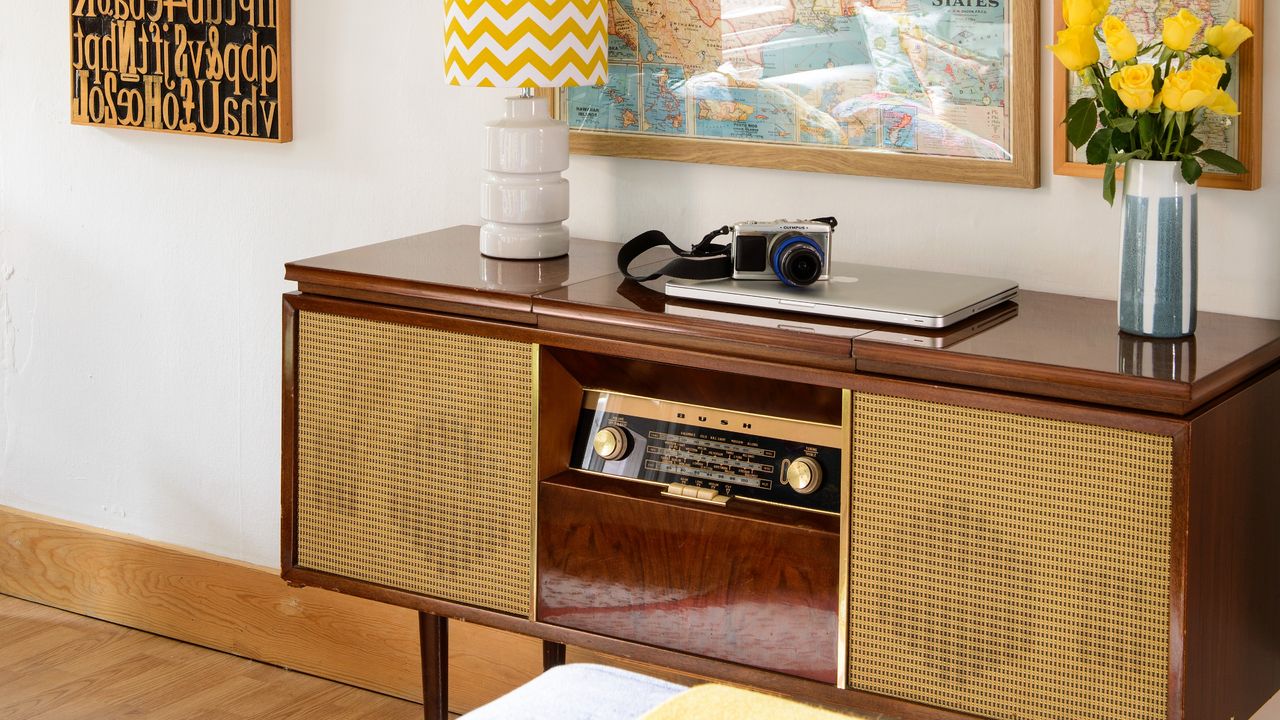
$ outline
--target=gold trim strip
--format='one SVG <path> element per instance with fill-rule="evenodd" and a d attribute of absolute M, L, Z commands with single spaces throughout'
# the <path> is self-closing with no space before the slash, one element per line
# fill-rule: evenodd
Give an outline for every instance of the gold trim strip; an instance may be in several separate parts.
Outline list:
<path fill-rule="evenodd" d="M 538 512 L 539 464 L 542 450 L 540 416 L 540 345 L 535 343 L 531 345 L 531 393 L 532 451 L 530 475 L 531 479 L 531 498 L 530 593 L 530 604 L 528 616 L 531 621 L 537 621 L 538 551 Z"/>
<path fill-rule="evenodd" d="M 595 410 L 602 395 L 618 403 L 608 402 L 607 406 L 611 412 L 642 417 L 661 422 L 680 422 L 693 425 L 697 424 L 671 417 L 656 417 L 648 404 L 657 403 L 687 411 L 705 411 L 735 422 L 752 421 L 752 431 L 771 437 L 811 445 L 826 447 L 840 447 L 842 442 L 839 436 L 842 428 L 836 425 L 753 413 L 740 412 L 726 409 L 597 389 L 585 389 L 582 408 Z M 815 437 L 811 430 L 802 435 L 797 433 L 797 425 L 822 431 Z M 708 426 L 714 429 L 733 430 L 729 427 Z M 764 427 L 753 427 L 763 423 Z"/>
<path fill-rule="evenodd" d="M 853 396 L 851 390 L 845 388 L 842 392 L 842 426 L 844 435 L 842 448 L 839 571 L 838 590 L 839 594 L 838 615 L 837 657 L 838 661 L 837 684 L 838 689 L 847 689 L 849 674 L 849 645 L 850 639 L 849 624 L 850 582 L 851 515 L 853 443 L 852 408 Z"/>

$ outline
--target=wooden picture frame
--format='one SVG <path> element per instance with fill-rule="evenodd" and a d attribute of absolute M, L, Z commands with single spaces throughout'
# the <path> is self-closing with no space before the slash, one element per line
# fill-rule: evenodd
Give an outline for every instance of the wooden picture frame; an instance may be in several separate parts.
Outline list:
<path fill-rule="evenodd" d="M 869 151 L 835 147 L 779 144 L 698 137 L 645 135 L 629 132 L 570 130 L 570 148 L 573 153 L 858 175 L 1027 188 L 1040 186 L 1040 55 L 1040 0 L 1007 0 L 1009 7 L 1009 38 L 1010 66 L 1006 96 L 1010 109 L 1009 161 L 958 158 L 906 153 Z M 547 91 L 553 113 L 560 118 L 562 90 Z M 680 2 L 686 0 L 652 0 L 656 2 Z"/>
<path fill-rule="evenodd" d="M 1240 116 L 1236 119 L 1239 134 L 1237 158 L 1248 168 L 1248 173 L 1237 175 L 1215 171 L 1209 166 L 1199 181 L 1201 187 L 1247 190 L 1260 189 L 1262 179 L 1263 103 L 1263 0 L 1239 0 L 1239 20 L 1254 32 L 1254 37 L 1242 45 L 1238 54 L 1237 68 Z M 1053 173 L 1059 175 L 1102 179 L 1104 170 L 1102 165 L 1094 166 L 1074 160 L 1074 152 L 1067 140 L 1065 127 L 1062 123 L 1068 105 L 1069 71 L 1055 60 L 1053 102 Z M 1055 33 L 1065 27 L 1062 15 L 1062 0 L 1054 0 L 1053 7 Z M 1122 166 L 1118 171 L 1118 178 L 1124 174 Z"/>
<path fill-rule="evenodd" d="M 72 125 L 134 129 L 178 134 L 277 143 L 291 142 L 293 129 L 291 66 L 291 0 L 204 0 L 178 3 L 69 0 L 70 71 L 69 116 Z"/>

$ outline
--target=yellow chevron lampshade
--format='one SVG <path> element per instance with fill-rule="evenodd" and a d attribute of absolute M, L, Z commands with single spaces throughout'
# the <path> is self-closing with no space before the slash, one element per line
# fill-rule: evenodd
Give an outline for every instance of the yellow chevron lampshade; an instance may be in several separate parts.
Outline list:
<path fill-rule="evenodd" d="M 544 88 L 590 85 L 605 81 L 607 68 L 607 0 L 445 0 L 445 72 L 447 81 L 453 85 Z"/>

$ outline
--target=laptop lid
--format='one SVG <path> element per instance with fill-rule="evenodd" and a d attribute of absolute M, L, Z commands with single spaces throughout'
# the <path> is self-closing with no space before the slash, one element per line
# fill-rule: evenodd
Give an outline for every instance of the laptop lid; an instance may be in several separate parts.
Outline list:
<path fill-rule="evenodd" d="M 1010 280 L 879 266 L 832 262 L 831 279 L 801 288 L 789 287 L 779 282 L 763 280 L 725 280 L 698 281 L 674 279 L 668 282 L 665 291 L 669 296 L 810 314 L 924 327 L 945 327 L 1017 296 L 1018 285 Z"/>

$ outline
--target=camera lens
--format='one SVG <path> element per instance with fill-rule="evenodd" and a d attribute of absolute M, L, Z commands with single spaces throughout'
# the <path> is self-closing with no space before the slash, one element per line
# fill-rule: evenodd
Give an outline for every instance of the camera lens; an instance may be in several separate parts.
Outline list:
<path fill-rule="evenodd" d="M 797 286 L 806 286 L 812 284 L 822 275 L 824 260 L 821 249 L 815 241 L 805 236 L 795 236 L 780 243 L 774 253 L 774 270 L 781 281 L 788 285 Z"/>

